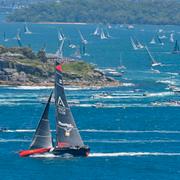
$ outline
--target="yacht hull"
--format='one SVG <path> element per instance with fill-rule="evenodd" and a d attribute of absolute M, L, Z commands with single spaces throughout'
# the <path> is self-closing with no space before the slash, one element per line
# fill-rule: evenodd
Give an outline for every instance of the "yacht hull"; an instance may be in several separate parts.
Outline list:
<path fill-rule="evenodd" d="M 57 147 L 53 149 L 54 150 L 50 152 L 55 155 L 59 155 L 62 156 L 68 154 L 66 155 L 71 155 L 75 157 L 86 157 L 88 156 L 90 152 L 90 148 L 88 146 L 85 146 L 81 147 L 62 147 L 64 148 Z"/>

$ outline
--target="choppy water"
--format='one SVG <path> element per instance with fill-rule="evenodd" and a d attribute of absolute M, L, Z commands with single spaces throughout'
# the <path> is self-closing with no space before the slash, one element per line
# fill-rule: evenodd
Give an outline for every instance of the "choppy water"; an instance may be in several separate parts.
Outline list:
<path fill-rule="evenodd" d="M 175 37 L 179 39 L 180 27 L 174 26 L 135 26 L 135 30 L 127 30 L 126 28 L 114 27 L 109 30 L 112 38 L 108 40 L 100 40 L 90 35 L 95 29 L 96 25 L 43 25 L 33 24 L 28 27 L 33 31 L 33 35 L 26 35 L 22 34 L 22 40 L 23 44 L 31 44 L 34 50 L 38 50 L 46 42 L 48 52 L 55 52 L 57 47 L 57 28 L 62 27 L 65 34 L 69 35 L 75 43 L 79 43 L 79 39 L 77 29 L 80 29 L 89 42 L 87 49 L 90 56 L 83 58 L 87 61 L 97 64 L 99 68 L 105 68 L 109 67 L 116 68 L 119 64 L 119 55 L 122 51 L 122 59 L 124 64 L 127 68 L 122 78 L 118 78 L 124 83 L 124 87 L 95 89 L 88 88 L 84 89 L 69 87 L 66 88 L 67 96 L 68 100 L 78 100 L 80 104 L 73 104 L 72 109 L 73 113 L 83 139 L 91 148 L 91 155 L 87 158 L 64 158 L 53 156 L 48 154 L 41 156 L 30 158 L 19 158 L 18 151 L 22 149 L 27 149 L 31 141 L 32 136 L 42 112 L 44 105 L 41 101 L 42 98 L 50 93 L 50 89 L 43 88 L 11 87 L 0 87 L 0 127 L 7 127 L 8 131 L 0 134 L 0 175 L 1 179 L 58 179 L 132 179 L 179 179 L 180 175 L 180 118 L 179 103 L 169 103 L 170 102 L 180 101 L 179 94 L 171 91 L 167 85 L 180 86 L 180 80 L 179 76 L 180 68 L 180 56 L 170 54 L 172 46 L 166 39 L 165 47 L 156 46 L 149 46 L 153 54 L 164 66 L 157 68 L 161 73 L 153 73 L 150 69 L 150 60 L 144 50 L 137 51 L 133 51 L 129 39 L 130 36 L 135 36 L 144 43 L 148 43 L 157 30 L 161 28 L 165 30 L 164 34 L 168 36 L 171 31 L 175 31 Z M 16 29 L 24 27 L 22 23 L 15 23 L 11 24 L 1 23 L 0 30 L 1 36 L 5 30 L 8 37 L 13 37 L 16 33 Z M 50 112 L 50 116 L 52 132 L 54 135 L 54 106 L 52 105 Z M 15 45 L 17 41 L 3 42 L 3 37 L 0 42 L 9 46 Z M 65 48 L 65 54 L 69 56 L 72 52 L 67 48 Z M 106 97 L 96 96 L 104 92 L 110 95 Z M 97 108 L 93 107 L 98 103 L 102 103 L 103 107 Z"/>

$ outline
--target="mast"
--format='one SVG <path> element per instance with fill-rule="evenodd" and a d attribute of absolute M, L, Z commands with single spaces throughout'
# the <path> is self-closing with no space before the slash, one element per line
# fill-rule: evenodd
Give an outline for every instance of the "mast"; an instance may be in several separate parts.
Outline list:
<path fill-rule="evenodd" d="M 4 42 L 7 42 L 9 39 L 6 38 L 6 34 L 5 31 L 3 37 L 4 35 Z"/>
<path fill-rule="evenodd" d="M 64 34 L 60 31 L 58 31 L 58 40 L 61 41 L 64 39 L 65 39 Z"/>
<path fill-rule="evenodd" d="M 61 59 L 63 58 L 63 48 L 64 42 L 64 38 L 63 38 L 59 47 L 56 53 L 56 56 Z"/>
<path fill-rule="evenodd" d="M 20 31 L 19 28 L 16 36 L 16 39 L 18 43 L 19 47 L 22 47 L 21 39 L 20 35 Z"/>
<path fill-rule="evenodd" d="M 45 107 L 44 111 L 37 127 L 31 144 L 30 147 L 30 149 L 47 148 L 51 148 L 52 146 L 52 136 L 50 130 L 50 126 L 48 118 L 49 108 L 52 95 L 53 92 L 52 91 L 49 97 L 48 101 Z"/>
<path fill-rule="evenodd" d="M 83 37 L 83 36 L 80 30 L 78 31 L 81 39 L 81 43 L 85 45 L 89 42 Z"/>
<path fill-rule="evenodd" d="M 130 37 L 131 43 L 134 50 L 138 50 L 138 48 L 134 41 L 132 37 Z"/>
<path fill-rule="evenodd" d="M 173 51 L 173 53 L 179 53 L 180 52 L 180 48 L 177 40 L 176 39 L 175 45 Z"/>
<path fill-rule="evenodd" d="M 157 36 L 157 38 L 161 46 L 162 45 L 163 47 L 164 44 L 161 40 L 159 36 Z"/>
<path fill-rule="evenodd" d="M 27 23 L 25 23 L 24 28 L 24 33 L 27 34 L 32 34 L 32 33 L 29 29 L 27 25 Z"/>
<path fill-rule="evenodd" d="M 98 25 L 93 33 L 94 36 L 99 36 L 100 34 L 99 30 L 99 26 Z"/>
<path fill-rule="evenodd" d="M 56 137 L 57 141 L 56 145 L 61 148 L 64 147 L 70 147 L 79 146 L 83 146 L 84 144 L 77 128 L 72 114 L 67 102 L 64 90 L 62 75 L 62 64 L 58 65 L 56 65 L 55 82 L 55 99 L 56 119 Z"/>
<path fill-rule="evenodd" d="M 154 59 L 147 46 L 145 46 L 145 48 L 152 62 L 152 64 L 157 64 L 156 60 Z"/>

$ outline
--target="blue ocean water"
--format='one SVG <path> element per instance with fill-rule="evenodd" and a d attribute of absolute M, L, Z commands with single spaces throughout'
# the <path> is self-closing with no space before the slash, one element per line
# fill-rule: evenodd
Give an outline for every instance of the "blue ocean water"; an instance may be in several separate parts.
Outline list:
<path fill-rule="evenodd" d="M 50 89 L 42 88 L 44 89 L 29 87 L 0 87 L 0 127 L 6 127 L 10 131 L 0 133 L 0 179 L 14 180 L 25 179 L 88 179 L 92 180 L 109 179 L 159 179 L 180 179 L 180 118 L 179 104 L 180 98 L 178 93 L 172 91 L 168 87 L 169 85 L 179 87 L 180 83 L 179 73 L 180 71 L 180 56 L 170 54 L 173 45 L 169 43 L 168 39 L 165 39 L 165 46 L 153 45 L 149 45 L 149 42 L 159 29 L 163 29 L 165 35 L 169 37 L 170 32 L 174 32 L 176 40 L 180 38 L 180 26 L 167 26 L 135 25 L 135 29 L 129 30 L 125 27 L 113 26 L 109 31 L 112 38 L 105 40 L 101 40 L 91 35 L 97 25 L 60 25 L 38 24 L 29 24 L 29 27 L 33 34 L 29 35 L 22 34 L 22 43 L 26 45 L 30 44 L 32 48 L 36 51 L 42 47 L 45 42 L 47 45 L 47 52 L 52 53 L 56 52 L 58 46 L 57 35 L 57 29 L 62 28 L 65 35 L 70 36 L 72 41 L 77 44 L 80 42 L 77 30 L 80 29 L 88 41 L 87 52 L 91 55 L 88 57 L 83 57 L 83 60 L 96 64 L 98 68 L 117 68 L 120 64 L 120 52 L 122 56 L 122 62 L 127 68 L 123 76 L 118 79 L 125 84 L 121 87 L 96 89 L 90 87 L 83 89 L 80 88 L 66 87 L 66 92 L 68 100 L 77 100 L 81 103 L 72 106 L 72 111 L 83 139 L 91 148 L 91 155 L 87 158 L 65 158 L 48 156 L 44 157 L 20 158 L 18 152 L 29 147 L 33 133 L 36 127 L 44 107 L 41 101 L 42 98 L 50 93 Z M 147 44 L 153 55 L 156 59 L 165 66 L 159 67 L 154 67 L 161 73 L 154 73 L 151 69 L 151 63 L 147 54 L 144 50 L 134 51 L 131 46 L 129 38 L 131 36 L 138 38 L 143 44 Z M 15 40 L 7 42 L 3 42 L 3 33 L 6 32 L 7 37 L 14 37 L 18 28 L 23 29 L 24 23 L 10 23 L 1 22 L 0 29 L 1 36 L 0 43 L 10 47 L 18 44 Z M 55 129 L 54 108 L 53 103 L 50 112 L 50 119 L 52 131 Z M 70 56 L 73 52 L 65 46 L 64 50 L 65 56 Z M 103 92 L 110 94 L 107 97 L 95 96 Z M 105 106 L 98 108 L 93 107 L 98 103 L 102 103 Z M 54 130 L 52 135 L 56 136 Z"/>

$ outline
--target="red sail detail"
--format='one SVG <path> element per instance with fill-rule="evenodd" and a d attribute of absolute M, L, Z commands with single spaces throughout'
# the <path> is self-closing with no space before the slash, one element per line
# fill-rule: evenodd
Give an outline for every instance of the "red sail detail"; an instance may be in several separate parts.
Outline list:
<path fill-rule="evenodd" d="M 56 66 L 56 70 L 62 72 L 62 64 Z"/>
<path fill-rule="evenodd" d="M 23 157 L 29 156 L 35 154 L 43 154 L 41 153 L 50 152 L 48 151 L 52 148 L 38 148 L 38 149 L 24 150 L 19 153 L 20 156 Z"/>
<path fill-rule="evenodd" d="M 69 147 L 69 144 L 65 142 L 58 142 L 58 147 L 62 148 L 65 147 Z"/>

